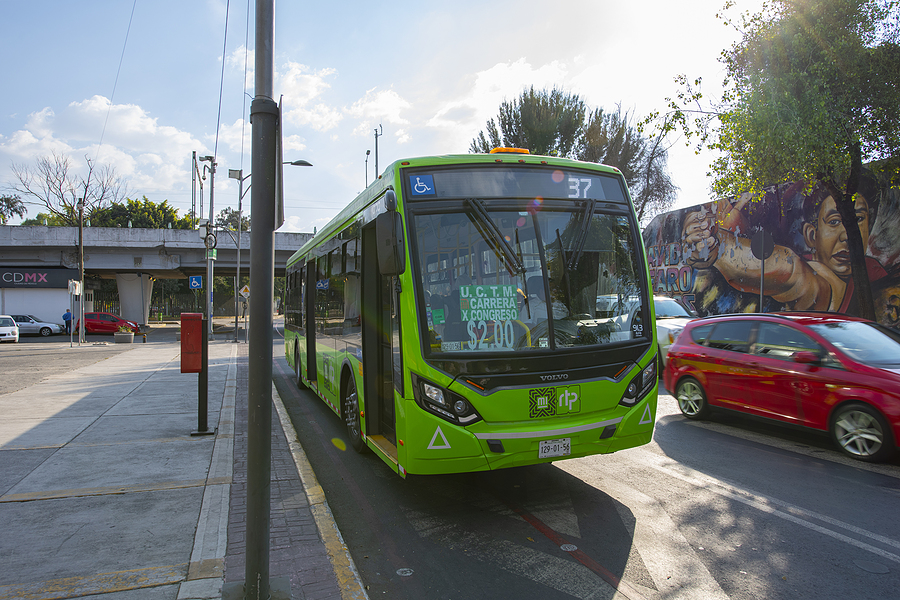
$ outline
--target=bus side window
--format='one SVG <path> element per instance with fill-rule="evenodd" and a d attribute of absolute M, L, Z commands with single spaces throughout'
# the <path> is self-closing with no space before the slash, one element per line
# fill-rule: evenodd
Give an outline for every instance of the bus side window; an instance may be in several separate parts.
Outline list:
<path fill-rule="evenodd" d="M 298 288 L 296 292 L 296 298 L 300 299 L 297 305 L 299 308 L 296 313 L 296 325 L 300 328 L 304 328 L 305 314 L 305 294 L 306 272 L 306 266 L 304 265 L 298 273 Z"/>

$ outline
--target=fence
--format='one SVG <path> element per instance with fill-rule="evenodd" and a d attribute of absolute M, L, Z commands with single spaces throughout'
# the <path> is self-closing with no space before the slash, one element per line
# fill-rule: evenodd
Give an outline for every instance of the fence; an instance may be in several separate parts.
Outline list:
<path fill-rule="evenodd" d="M 161 320 L 165 317 L 180 317 L 182 312 L 195 313 L 203 313 L 205 309 L 202 305 L 202 292 L 194 292 L 166 294 L 154 289 L 151 297 L 150 314 L 149 318 L 151 322 Z M 94 290 L 93 295 L 93 311 L 98 312 L 107 312 L 120 315 L 120 303 L 117 291 L 106 291 Z M 213 316 L 235 316 L 235 304 L 233 295 L 221 293 L 214 295 Z M 242 316 L 245 304 L 241 303 L 238 309 L 238 316 Z"/>

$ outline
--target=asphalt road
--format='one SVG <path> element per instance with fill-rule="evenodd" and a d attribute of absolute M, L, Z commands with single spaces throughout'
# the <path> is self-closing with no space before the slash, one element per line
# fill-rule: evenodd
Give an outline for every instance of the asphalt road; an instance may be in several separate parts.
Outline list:
<path fill-rule="evenodd" d="M 846 598 L 879 600 L 895 596 L 900 586 L 900 522 L 895 515 L 900 502 L 900 462 L 870 466 L 844 458 L 823 435 L 772 427 L 753 420 L 726 416 L 699 423 L 683 419 L 672 396 L 662 394 L 653 443 L 615 454 L 487 473 L 399 478 L 373 454 L 348 451 L 343 423 L 322 401 L 295 386 L 277 335 L 274 347 L 276 384 L 371 598 L 413 599 L 532 598 L 547 600 L 579 598 L 796 599 Z"/>

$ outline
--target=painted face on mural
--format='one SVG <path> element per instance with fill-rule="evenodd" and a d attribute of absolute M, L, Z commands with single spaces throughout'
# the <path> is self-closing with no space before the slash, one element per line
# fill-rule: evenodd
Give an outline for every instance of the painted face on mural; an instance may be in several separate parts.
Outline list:
<path fill-rule="evenodd" d="M 815 224 L 809 223 L 804 224 L 804 236 L 806 243 L 813 252 L 815 260 L 830 268 L 837 275 L 842 278 L 849 278 L 852 273 L 847 235 L 844 226 L 833 197 L 829 196 L 821 203 Z M 869 228 L 868 204 L 863 196 L 858 194 L 854 206 L 864 248 L 868 246 Z"/>

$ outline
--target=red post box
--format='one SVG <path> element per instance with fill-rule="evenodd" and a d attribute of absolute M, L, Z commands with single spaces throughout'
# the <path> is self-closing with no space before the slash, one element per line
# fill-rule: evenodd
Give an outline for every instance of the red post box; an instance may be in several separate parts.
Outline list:
<path fill-rule="evenodd" d="M 203 315 L 200 313 L 181 313 L 181 373 L 200 373 L 203 367 L 202 355 L 204 338 L 203 323 Z"/>

